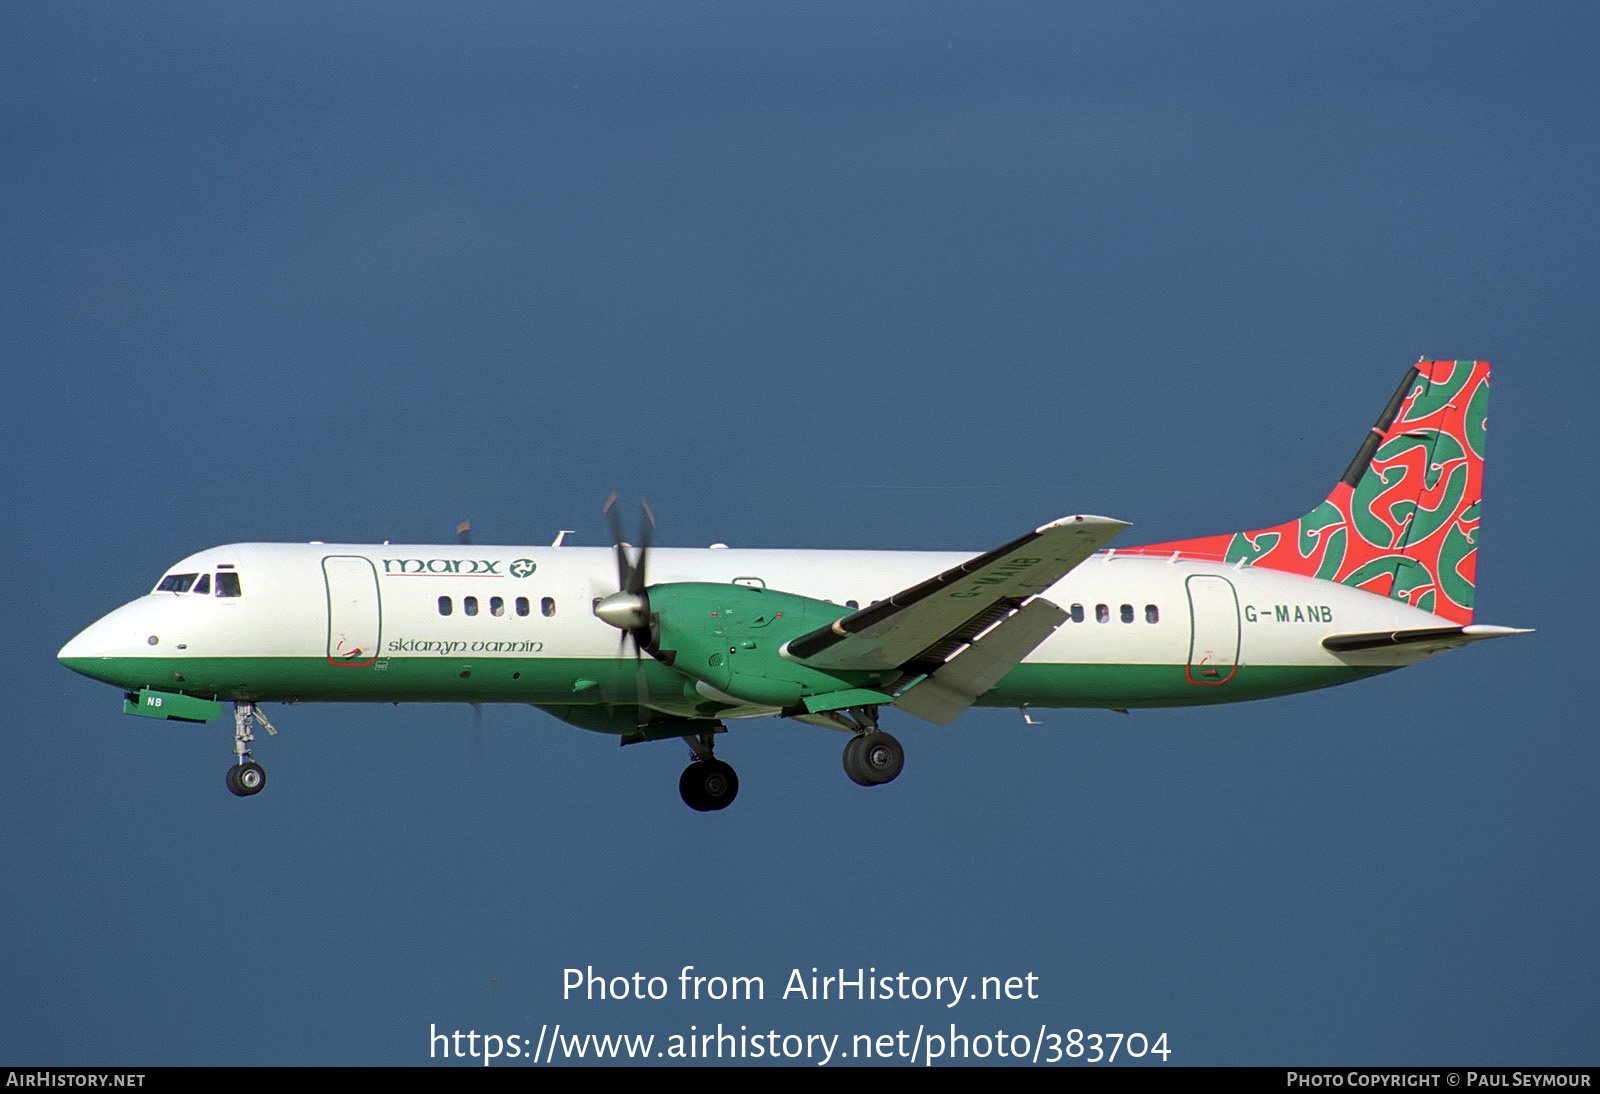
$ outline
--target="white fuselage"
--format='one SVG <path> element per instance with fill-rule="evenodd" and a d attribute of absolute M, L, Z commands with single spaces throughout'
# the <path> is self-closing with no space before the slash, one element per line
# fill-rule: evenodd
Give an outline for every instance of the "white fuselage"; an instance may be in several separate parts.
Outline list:
<path fill-rule="evenodd" d="M 617 630 L 593 616 L 592 605 L 618 588 L 616 556 L 609 548 L 252 543 L 203 550 L 172 567 L 162 584 L 197 575 L 189 591 L 154 591 L 105 616 L 68 643 L 60 657 L 76 669 L 121 686 L 203 691 L 216 679 L 215 697 L 272 700 L 518 701 L 539 704 L 610 701 L 608 688 L 592 686 L 601 665 L 632 658 Z M 1327 635 L 1441 626 L 1448 622 L 1392 599 L 1331 582 L 1214 561 L 1122 556 L 1113 551 L 1094 555 L 1043 594 L 1070 615 L 984 702 L 1012 705 L 1176 705 L 1252 698 L 1334 683 L 1365 672 L 1412 663 L 1431 653 L 1416 647 L 1336 655 L 1321 645 Z M 656 548 L 651 552 L 649 582 L 739 583 L 862 608 L 971 557 L 960 553 Z M 1029 686 L 1019 671 L 1058 668 L 1123 670 L 1080 695 L 1067 680 Z M 1271 670 L 1329 671 L 1327 681 L 1286 686 L 1249 673 Z M 660 666 L 650 665 L 651 700 L 669 698 L 682 683 Z M 1154 694 L 1129 670 L 1164 668 Z M 212 575 L 206 592 L 198 592 L 199 575 Z M 222 596 L 222 573 L 237 575 Z"/>

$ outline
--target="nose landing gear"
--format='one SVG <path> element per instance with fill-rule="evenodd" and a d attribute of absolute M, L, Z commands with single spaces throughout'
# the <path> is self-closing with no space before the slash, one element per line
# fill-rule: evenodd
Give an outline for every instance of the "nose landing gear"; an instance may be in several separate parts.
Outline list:
<path fill-rule="evenodd" d="M 269 734 L 276 735 L 275 729 L 254 703 L 236 702 L 234 707 L 236 764 L 227 771 L 225 782 L 228 790 L 236 796 L 245 797 L 258 793 L 265 787 L 266 777 L 264 769 L 252 759 L 250 745 L 253 740 L 253 723 L 258 720 Z"/>

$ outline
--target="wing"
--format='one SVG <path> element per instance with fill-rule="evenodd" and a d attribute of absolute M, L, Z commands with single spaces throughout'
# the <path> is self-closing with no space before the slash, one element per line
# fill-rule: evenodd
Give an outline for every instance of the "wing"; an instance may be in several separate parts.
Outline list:
<path fill-rule="evenodd" d="M 1046 638 L 1066 618 L 1059 608 L 1038 596 L 1128 526 L 1125 522 L 1098 516 L 1072 516 L 1053 522 L 873 605 L 788 642 L 786 656 L 823 670 L 900 670 L 900 676 L 887 690 L 900 695 L 896 705 L 918 716 L 943 724 L 964 709 Z"/>

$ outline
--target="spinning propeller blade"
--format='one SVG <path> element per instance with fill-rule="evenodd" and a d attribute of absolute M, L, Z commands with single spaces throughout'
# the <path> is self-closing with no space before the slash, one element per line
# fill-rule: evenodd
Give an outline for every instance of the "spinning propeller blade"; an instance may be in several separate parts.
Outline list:
<path fill-rule="evenodd" d="M 656 656 L 656 621 L 651 609 L 647 581 L 648 555 L 656 521 L 646 501 L 641 498 L 642 517 L 636 553 L 631 557 L 616 506 L 617 496 L 613 491 L 602 509 L 607 516 L 616 555 L 619 591 L 601 599 L 593 611 L 597 617 L 623 632 L 619 640 L 619 656 L 623 644 L 631 639 L 635 664 L 635 692 L 641 719 L 645 717 L 649 696 L 642 655 Z"/>

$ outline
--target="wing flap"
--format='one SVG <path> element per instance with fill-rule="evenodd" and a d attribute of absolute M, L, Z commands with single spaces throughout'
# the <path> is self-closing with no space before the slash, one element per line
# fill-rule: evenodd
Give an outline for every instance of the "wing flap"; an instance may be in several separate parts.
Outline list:
<path fill-rule="evenodd" d="M 895 701 L 897 707 L 921 719 L 940 725 L 947 724 L 969 707 L 1067 619 L 1067 613 L 1050 601 L 1037 597 L 922 680 L 901 693 Z"/>
<path fill-rule="evenodd" d="M 788 643 L 785 656 L 821 669 L 935 671 L 956 650 L 969 643 L 1049 587 L 1130 525 L 1125 522 L 1098 516 L 1072 516 L 1044 525 L 1006 544 Z"/>

